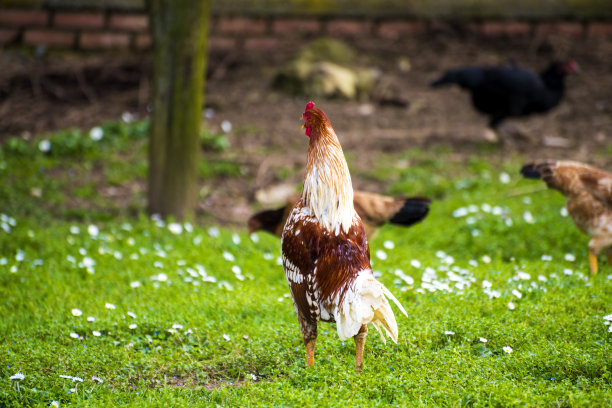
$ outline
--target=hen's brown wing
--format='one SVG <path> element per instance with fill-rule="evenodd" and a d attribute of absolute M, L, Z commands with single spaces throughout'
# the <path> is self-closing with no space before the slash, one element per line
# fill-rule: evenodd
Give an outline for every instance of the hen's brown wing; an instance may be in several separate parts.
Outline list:
<path fill-rule="evenodd" d="M 608 208 L 612 209 L 612 174 L 598 169 L 592 169 L 594 170 L 586 171 L 580 176 L 585 189 L 587 191 L 593 196 L 604 204 Z"/>

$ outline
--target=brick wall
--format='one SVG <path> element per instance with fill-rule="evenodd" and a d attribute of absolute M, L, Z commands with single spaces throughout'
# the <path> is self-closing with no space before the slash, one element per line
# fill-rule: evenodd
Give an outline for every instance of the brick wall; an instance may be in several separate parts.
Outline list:
<path fill-rule="evenodd" d="M 257 47 L 263 50 L 272 49 L 285 39 L 305 37 L 317 34 L 351 37 L 367 35 L 389 40 L 399 40 L 405 37 L 430 34 L 441 31 L 461 31 L 476 35 L 496 37 L 556 34 L 581 37 L 612 36 L 612 21 L 568 20 L 551 21 L 546 19 L 516 20 L 466 20 L 458 22 L 446 23 L 442 20 L 398 18 L 374 18 L 321 15 L 309 17 L 294 18 L 278 14 L 264 16 L 242 15 L 230 15 L 223 13 L 214 13 L 211 26 L 210 44 L 212 48 L 231 49 L 237 46 Z M 150 47 L 147 16 L 143 9 L 136 8 L 125 9 L 119 8 L 94 9 L 90 8 L 55 8 L 49 5 L 58 0 L 47 0 L 47 5 L 41 8 L 0 8 L 0 46 L 22 46 L 33 47 L 42 46 L 78 50 L 122 50 L 140 51 Z"/>

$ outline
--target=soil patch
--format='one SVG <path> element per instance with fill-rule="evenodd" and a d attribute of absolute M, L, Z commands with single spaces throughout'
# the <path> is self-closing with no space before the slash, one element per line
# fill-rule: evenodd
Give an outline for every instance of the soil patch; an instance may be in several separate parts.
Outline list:
<path fill-rule="evenodd" d="M 475 64 L 508 64 L 511 60 L 523 67 L 539 71 L 555 58 L 574 58 L 579 64 L 583 73 L 568 78 L 566 97 L 558 107 L 546 115 L 508 121 L 508 129 L 499 146 L 488 150 L 490 155 L 502 157 L 511 152 L 520 152 L 526 159 L 569 158 L 604 166 L 612 164 L 609 153 L 612 130 L 612 38 L 537 37 L 533 38 L 490 39 L 441 33 L 436 36 L 384 43 L 363 37 L 349 42 L 359 53 L 362 65 L 377 68 L 382 73 L 377 91 L 394 94 L 407 103 L 405 107 L 386 104 L 369 98 L 359 101 L 317 100 L 332 122 L 357 174 L 367 171 L 376 162 L 379 151 L 390 153 L 442 144 L 451 147 L 458 155 L 482 154 L 487 120 L 472 109 L 468 94 L 454 88 L 433 90 L 427 85 L 445 70 L 456 66 Z M 200 209 L 213 216 L 218 222 L 242 225 L 252 210 L 256 191 L 273 183 L 285 181 L 298 183 L 305 163 L 306 140 L 301 133 L 300 115 L 307 101 L 306 97 L 292 97 L 273 90 L 271 86 L 277 67 L 292 56 L 302 44 L 297 43 L 264 55 L 258 50 L 210 54 L 205 104 L 215 112 L 207 121 L 209 127 L 219 130 L 223 121 L 230 121 L 231 156 L 243 169 L 243 176 L 205 181 Z M 150 58 L 146 55 L 57 55 L 29 56 L 13 51 L 0 54 L 0 140 L 70 127 L 89 128 L 107 120 L 117 119 L 124 111 L 146 116 L 151 78 Z M 381 192 L 387 187 L 357 178 L 353 178 L 356 187 Z"/>

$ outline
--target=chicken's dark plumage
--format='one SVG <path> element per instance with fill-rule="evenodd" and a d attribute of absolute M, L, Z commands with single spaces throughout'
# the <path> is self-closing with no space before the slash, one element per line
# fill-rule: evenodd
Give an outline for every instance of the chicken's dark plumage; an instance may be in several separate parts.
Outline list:
<path fill-rule="evenodd" d="M 475 109 L 489 117 L 489 126 L 494 129 L 506 118 L 527 116 L 531 114 L 547 112 L 559 104 L 564 95 L 565 89 L 565 77 L 570 73 L 577 71 L 577 63 L 570 61 L 551 63 L 548 68 L 539 74 L 513 66 L 507 67 L 481 67 L 477 66 L 460 68 L 447 71 L 443 76 L 430 84 L 435 88 L 445 85 L 455 84 L 470 92 L 473 105 Z"/>

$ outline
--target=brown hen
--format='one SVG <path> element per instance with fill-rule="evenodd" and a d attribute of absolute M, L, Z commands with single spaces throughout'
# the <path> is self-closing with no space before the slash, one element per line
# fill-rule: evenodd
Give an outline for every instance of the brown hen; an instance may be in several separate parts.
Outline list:
<path fill-rule="evenodd" d="M 609 262 L 612 266 L 612 174 L 594 167 L 575 161 L 546 161 L 526 165 L 520 170 L 524 177 L 542 179 L 551 188 L 558 190 L 567 197 L 566 205 L 568 212 L 576 225 L 581 231 L 592 237 L 588 245 L 590 269 L 592 273 L 598 273 L 597 257 L 603 250 Z"/>
<path fill-rule="evenodd" d="M 431 200 L 423 197 L 396 198 L 368 192 L 354 191 L 354 199 L 353 204 L 357 213 L 361 218 L 365 229 L 366 235 L 369 239 L 373 238 L 378 228 L 387 223 L 406 227 L 419 222 L 427 216 Z M 285 206 L 276 209 L 260 211 L 249 218 L 248 225 L 250 233 L 261 230 L 267 231 L 280 237 L 290 211 L 300 198 L 301 193 L 297 193 L 289 197 Z"/>

